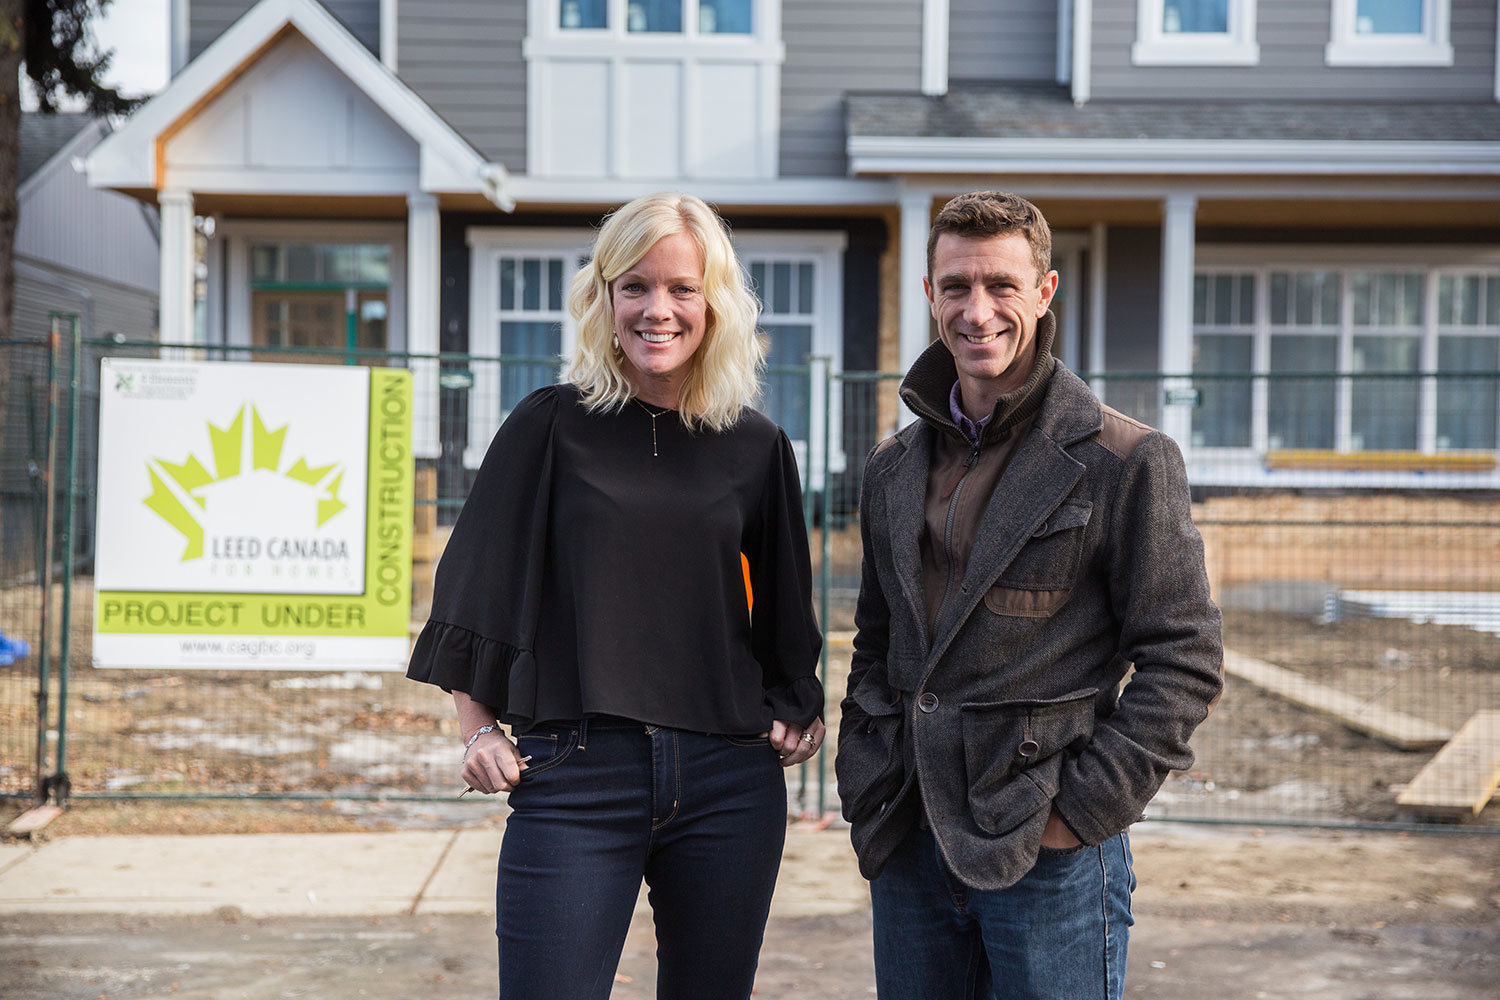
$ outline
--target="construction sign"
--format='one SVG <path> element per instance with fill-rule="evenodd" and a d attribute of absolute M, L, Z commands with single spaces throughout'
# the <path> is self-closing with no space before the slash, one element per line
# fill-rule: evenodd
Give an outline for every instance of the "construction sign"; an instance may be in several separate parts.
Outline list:
<path fill-rule="evenodd" d="M 413 510 L 412 381 L 403 369 L 245 363 L 202 363 L 112 358 L 102 361 L 96 543 L 94 658 L 95 667 L 318 670 L 404 670 L 408 652 Z"/>

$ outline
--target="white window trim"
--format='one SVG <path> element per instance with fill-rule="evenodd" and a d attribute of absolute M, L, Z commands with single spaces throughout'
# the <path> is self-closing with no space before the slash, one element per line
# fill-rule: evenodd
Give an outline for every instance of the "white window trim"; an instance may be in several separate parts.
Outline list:
<path fill-rule="evenodd" d="M 1424 0 L 1423 18 L 1424 30 L 1421 34 L 1399 35 L 1359 35 L 1354 31 L 1358 0 L 1331 0 L 1332 16 L 1330 38 L 1325 50 L 1325 64 L 1334 67 L 1388 66 L 1453 66 L 1453 50 L 1450 40 L 1450 0 Z"/>
<path fill-rule="evenodd" d="M 843 371 L 843 253 L 847 245 L 847 235 L 842 232 L 800 233 L 792 231 L 737 231 L 732 235 L 737 254 L 746 266 L 752 258 L 775 257 L 812 259 L 816 264 L 816 308 L 811 348 L 814 356 L 828 358 L 829 369 L 834 375 Z M 825 406 L 825 382 L 821 365 L 813 368 L 809 407 L 809 442 L 793 441 L 793 447 L 803 471 L 804 484 L 813 491 L 824 488 L 821 417 Z M 836 474 L 843 473 L 848 465 L 842 442 L 842 421 L 833 418 L 829 427 L 829 472 Z M 841 412 L 841 380 L 831 380 L 833 414 Z"/>
<path fill-rule="evenodd" d="M 469 322 L 468 353 L 476 359 L 469 363 L 474 380 L 470 390 L 467 442 L 463 455 L 464 467 L 477 470 L 501 421 L 501 343 L 497 314 L 499 310 L 498 261 L 501 256 L 560 256 L 564 257 L 561 352 L 564 359 L 572 352 L 576 338 L 576 326 L 564 305 L 579 259 L 588 254 L 593 235 L 591 230 L 518 227 L 470 227 L 465 234 L 470 253 Z"/>
<path fill-rule="evenodd" d="M 1182 66 L 1258 66 L 1260 52 L 1256 37 L 1256 0 L 1228 0 L 1228 30 L 1223 33 L 1190 32 L 1168 33 L 1162 30 L 1163 0 L 1137 0 L 1137 39 L 1132 48 L 1132 64 L 1137 65 Z"/>
<path fill-rule="evenodd" d="M 405 225 L 360 222 L 246 221 L 219 220 L 213 244 L 220 245 L 210 253 L 207 298 L 207 334 L 209 342 L 234 346 L 250 345 L 252 337 L 250 245 L 268 240 L 281 244 L 374 243 L 389 245 L 391 253 L 391 272 L 388 290 L 387 350 L 405 351 L 407 343 L 407 248 Z"/>
<path fill-rule="evenodd" d="M 1421 271 L 1424 277 L 1426 306 L 1415 333 L 1420 339 L 1421 371 L 1434 371 L 1438 336 L 1470 335 L 1470 331 L 1441 326 L 1437 322 L 1437 283 L 1444 274 L 1500 274 L 1500 250 L 1451 246 L 1423 247 L 1418 262 L 1409 248 L 1333 246 L 1318 248 L 1281 246 L 1253 247 L 1200 245 L 1194 273 L 1254 274 L 1256 278 L 1256 318 L 1249 329 L 1203 330 L 1204 334 L 1226 333 L 1247 334 L 1253 337 L 1253 370 L 1259 373 L 1270 371 L 1269 275 L 1273 272 L 1313 268 L 1338 272 L 1341 280 L 1341 317 L 1338 332 L 1323 334 L 1338 339 L 1338 375 L 1351 373 L 1353 336 L 1380 331 L 1354 327 L 1349 302 L 1349 273 L 1366 270 Z M 1282 486 L 1386 486 L 1408 488 L 1494 488 L 1500 485 L 1500 470 L 1486 474 L 1430 472 L 1419 473 L 1287 471 L 1265 469 L 1264 458 L 1269 448 L 1268 379 L 1256 377 L 1252 382 L 1251 444 L 1246 448 L 1194 447 L 1189 458 L 1189 479 L 1198 485 Z M 1436 379 L 1421 379 L 1417 416 L 1418 453 L 1436 454 Z M 1335 451 L 1350 451 L 1352 424 L 1351 378 L 1335 379 Z M 1490 329 L 1475 329 L 1473 336 L 1493 336 Z"/>

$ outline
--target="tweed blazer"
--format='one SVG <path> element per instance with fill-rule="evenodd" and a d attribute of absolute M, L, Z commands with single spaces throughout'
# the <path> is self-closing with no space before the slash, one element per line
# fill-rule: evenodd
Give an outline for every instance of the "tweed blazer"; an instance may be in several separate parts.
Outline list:
<path fill-rule="evenodd" d="M 865 465 L 860 508 L 864 553 L 851 674 L 841 722 L 836 763 L 838 789 L 863 874 L 874 879 L 917 817 L 912 787 L 946 861 L 959 880 L 978 890 L 999 890 L 1016 882 L 1034 865 L 1051 808 L 1087 845 L 1101 842 L 1135 822 L 1170 770 L 1190 767 L 1189 735 L 1207 715 L 1223 684 L 1220 613 L 1210 599 L 1201 539 L 1191 520 L 1189 492 L 1181 453 L 1170 437 L 1104 407 L 1082 381 L 1058 362 L 1032 429 L 1018 446 L 986 506 L 966 572 L 929 633 L 922 589 L 920 544 L 929 462 L 937 429 L 927 416 L 876 447 Z M 914 367 L 901 392 L 924 399 L 917 412 L 940 413 L 956 374 L 945 348 L 936 342 Z"/>

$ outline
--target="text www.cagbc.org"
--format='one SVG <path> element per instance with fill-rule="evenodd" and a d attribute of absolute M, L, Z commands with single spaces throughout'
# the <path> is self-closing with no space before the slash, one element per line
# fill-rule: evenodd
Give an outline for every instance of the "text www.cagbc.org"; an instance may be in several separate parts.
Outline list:
<path fill-rule="evenodd" d="M 259 639 L 249 640 L 191 639 L 180 641 L 180 652 L 186 656 L 247 656 L 253 659 L 263 656 L 313 658 L 317 643 L 296 640 Z"/>

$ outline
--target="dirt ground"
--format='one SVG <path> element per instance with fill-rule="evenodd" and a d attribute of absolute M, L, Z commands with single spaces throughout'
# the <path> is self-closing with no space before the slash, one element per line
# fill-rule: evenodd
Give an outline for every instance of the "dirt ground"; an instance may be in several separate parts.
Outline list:
<path fill-rule="evenodd" d="M 1397 808 L 1396 795 L 1433 756 L 1433 751 L 1400 750 L 1348 728 L 1330 716 L 1295 706 L 1231 676 L 1218 709 L 1193 739 L 1197 760 L 1190 773 L 1174 775 L 1153 807 L 1153 815 L 1365 822 L 1412 822 L 1424 819 Z M 1266 613 L 1227 612 L 1225 618 L 1226 647 L 1281 666 L 1376 706 L 1396 710 L 1456 731 L 1476 710 L 1500 708 L 1500 637 L 1462 627 L 1412 623 L 1406 620 L 1363 618 L 1325 623 L 1313 616 Z M 1470 823 L 1500 828 L 1500 805 L 1492 804 Z"/>
<path fill-rule="evenodd" d="M 1157 823 L 1138 827 L 1133 836 L 1138 879 L 1126 995 L 1166 1000 L 1274 1000 L 1312 997 L 1335 1000 L 1493 1000 L 1500 965 L 1500 836 L 1325 833 L 1209 828 Z M 0 919 L 0 998 L 19 1000 L 118 1000 L 168 996 L 181 1000 L 240 1000 L 493 997 L 496 974 L 492 920 L 486 917 L 435 916 L 345 919 L 250 919 L 228 908 L 206 919 L 117 916 L 8 916 Z M 756 995 L 819 1000 L 874 997 L 868 908 L 842 914 L 778 919 L 767 930 Z M 654 942 L 648 918 L 638 916 L 628 938 L 612 997 L 639 1000 L 654 996 Z M 835 828 L 813 836 L 813 846 L 784 866 L 782 887 L 817 894 L 819 873 L 848 862 L 846 833 Z"/>

